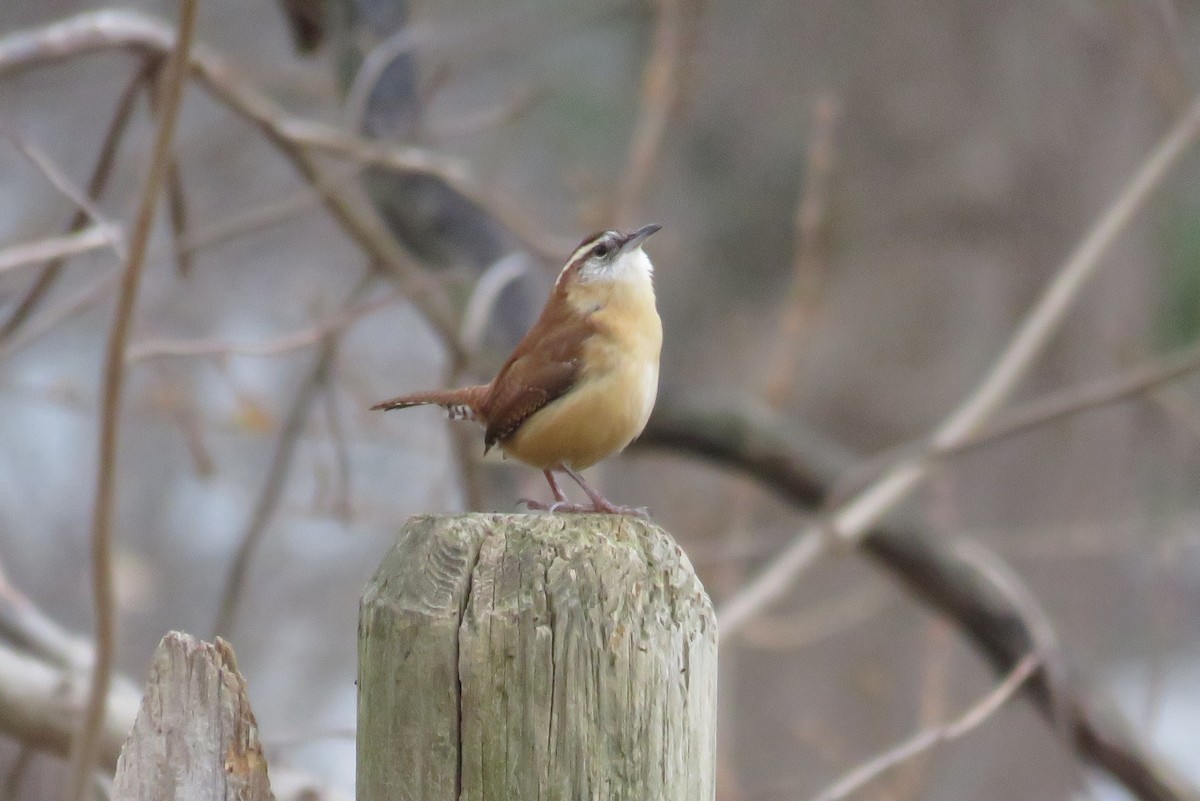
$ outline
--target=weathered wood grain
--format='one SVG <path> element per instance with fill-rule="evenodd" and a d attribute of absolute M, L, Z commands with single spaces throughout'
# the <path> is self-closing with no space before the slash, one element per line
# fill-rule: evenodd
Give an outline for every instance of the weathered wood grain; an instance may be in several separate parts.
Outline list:
<path fill-rule="evenodd" d="M 232 649 L 220 638 L 213 645 L 173 631 L 164 637 L 156 651 L 145 695 L 132 730 L 119 758 L 111 796 L 113 801 L 159 801 L 172 798 L 181 801 L 273 801 L 255 721 Z"/>
<path fill-rule="evenodd" d="M 711 605 L 685 556 L 665 531 L 641 520 L 605 515 L 465 515 L 413 518 L 363 596 L 360 627 L 358 799 L 362 801 L 468 801 L 558 799 L 705 801 L 715 796 L 716 631 Z"/>

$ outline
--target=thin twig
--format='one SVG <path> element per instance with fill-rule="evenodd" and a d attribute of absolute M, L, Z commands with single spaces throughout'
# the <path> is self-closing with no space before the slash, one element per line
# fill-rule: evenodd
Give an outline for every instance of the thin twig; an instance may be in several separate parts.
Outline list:
<path fill-rule="evenodd" d="M 303 329 L 262 341 L 241 343 L 216 338 L 186 339 L 148 339 L 132 344 L 127 351 L 127 360 L 133 362 L 162 357 L 228 356 L 233 355 L 269 357 L 316 345 L 329 334 L 342 331 L 365 317 L 402 300 L 404 296 L 398 292 L 392 292 L 375 300 L 365 302 L 336 314 L 329 319 Z"/>
<path fill-rule="evenodd" d="M 822 277 L 824 256 L 821 232 L 824 226 L 826 190 L 834 158 L 834 137 L 839 107 L 835 99 L 827 97 L 819 100 L 814 111 L 809 137 L 804 180 L 794 214 L 792 282 L 788 295 L 775 323 L 774 350 L 768 355 L 760 394 L 767 408 L 776 413 L 784 407 L 794 379 L 796 357 L 801 348 L 801 341 L 812 318 Z M 749 480 L 743 478 L 732 485 L 728 547 L 735 549 L 744 544 L 753 501 L 758 495 Z M 722 584 L 740 586 L 745 579 L 740 565 L 722 572 Z M 736 595 L 731 590 L 724 597 Z"/>
<path fill-rule="evenodd" d="M 173 243 L 175 248 L 175 256 L 177 272 L 181 277 L 190 274 L 193 261 L 192 252 L 184 247 L 187 240 L 189 214 L 182 174 L 177 158 L 171 158 L 166 186 L 166 190 Z"/>
<path fill-rule="evenodd" d="M 743 631 L 743 639 L 749 646 L 766 650 L 794 650 L 806 648 L 832 635 L 849 630 L 893 606 L 895 594 L 878 586 L 865 589 L 855 589 L 840 596 L 794 614 L 774 617 L 762 616 L 751 622 Z"/>
<path fill-rule="evenodd" d="M 281 428 L 263 486 L 240 542 L 223 589 L 211 637 L 221 636 L 229 639 L 234 628 L 250 564 L 277 509 L 289 477 L 297 444 L 303 432 L 314 402 L 326 384 L 336 356 L 340 335 L 336 329 L 322 336 L 319 351 L 308 373 L 294 397 Z M 355 304 L 372 283 L 374 271 L 368 270 L 348 296 L 345 305 Z"/>
<path fill-rule="evenodd" d="M 3 783 L 3 798 L 7 801 L 16 801 L 21 797 L 20 792 L 21 785 L 34 755 L 34 750 L 26 744 L 22 744 L 12 765 L 6 774 Z"/>
<path fill-rule="evenodd" d="M 180 251 L 189 258 L 204 248 L 223 243 L 238 237 L 284 221 L 290 217 L 320 203 L 322 199 L 319 190 L 307 189 L 291 193 L 281 199 L 213 224 L 192 233 L 180 245 Z M 28 345 L 50 332 L 64 321 L 81 313 L 102 300 L 117 286 L 119 274 L 118 270 L 93 282 L 41 316 L 19 335 L 6 340 L 0 328 L 0 357 L 6 356 Z M 32 289 L 18 308 L 18 312 L 28 304 L 31 310 L 40 299 Z M 152 264 L 166 254 L 164 248 L 160 246 L 152 250 L 147 260 Z M 358 175 L 359 169 L 355 169 L 332 180 L 341 183 Z M 26 317 L 15 312 L 10 320 L 22 323 Z"/>
<path fill-rule="evenodd" d="M 285 222 L 321 204 L 327 194 L 347 187 L 359 178 L 363 169 L 357 165 L 339 174 L 328 176 L 326 185 L 314 187 L 308 185 L 252 207 L 247 210 L 206 225 L 200 230 L 193 228 L 178 246 L 182 254 L 189 259 L 203 249 L 222 244 Z"/>
<path fill-rule="evenodd" d="M 74 203 L 77 209 L 85 213 L 97 228 L 109 234 L 110 239 L 109 243 L 116 255 L 123 261 L 128 260 L 124 245 L 118 234 L 120 227 L 110 222 L 84 191 L 75 185 L 40 147 L 16 131 L 0 124 L 0 132 L 8 138 L 22 155 L 41 172 L 52 185 L 63 195 Z"/>
<path fill-rule="evenodd" d="M 489 266 L 474 284 L 461 320 L 459 340 L 469 353 L 476 353 L 481 347 L 498 300 L 504 289 L 530 272 L 529 259 L 522 253 L 513 253 Z"/>
<path fill-rule="evenodd" d="M 828 187 L 835 156 L 835 136 L 841 108 L 836 97 L 828 95 L 819 98 L 815 106 L 807 151 L 804 184 L 794 215 L 794 245 L 792 279 L 790 290 L 776 326 L 775 347 L 769 362 L 764 398 L 774 409 L 783 407 L 794 381 L 796 363 L 806 331 L 811 326 L 826 272 L 825 236 Z"/>
<path fill-rule="evenodd" d="M 1138 365 L 1111 376 L 1065 388 L 1017 405 L 1002 413 L 991 423 L 952 446 L 928 450 L 928 455 L 942 461 L 948 461 L 1077 414 L 1130 400 L 1146 393 L 1162 389 L 1166 384 L 1183 379 L 1200 370 L 1200 344 Z M 833 495 L 832 505 L 837 505 L 837 499 L 846 497 L 875 479 L 897 460 L 897 454 L 909 455 L 924 453 L 923 442 L 915 442 L 902 445 L 865 460 L 840 479 Z M 1160 392 L 1154 399 L 1161 402 L 1164 395 Z"/>
<path fill-rule="evenodd" d="M 1067 688 L 1067 669 L 1065 656 L 1055 629 L 1046 611 L 1018 574 L 1002 559 L 989 549 L 974 541 L 964 540 L 954 544 L 951 549 L 955 557 L 972 568 L 988 587 L 998 592 L 1019 615 L 1026 628 L 1032 650 L 1039 658 L 1044 683 L 1048 689 L 1048 718 L 1058 729 L 1066 741 L 1070 740 L 1069 722 L 1070 716 Z"/>
<path fill-rule="evenodd" d="M 323 395 L 323 406 L 326 417 L 326 425 L 334 459 L 336 480 L 333 504 L 334 513 L 345 525 L 350 522 L 352 511 L 351 460 L 345 429 L 342 419 L 342 411 L 335 382 L 330 382 L 325 388 Z"/>
<path fill-rule="evenodd" d="M 1075 414 L 1125 401 L 1200 371 L 1200 345 L 1142 364 L 1112 376 L 1064 389 L 1024 403 L 998 418 L 994 423 L 953 445 L 934 449 L 931 453 L 940 458 L 959 456 Z"/>
<path fill-rule="evenodd" d="M 363 248 L 373 261 L 386 268 L 435 329 L 455 360 L 461 359 L 455 334 L 457 328 L 438 279 L 416 266 L 404 253 L 374 214 L 362 204 L 333 190 L 324 170 L 311 153 L 314 145 L 295 138 L 293 128 L 313 130 L 312 124 L 290 119 L 268 96 L 233 78 L 231 71 L 218 54 L 198 44 L 193 50 L 189 66 L 193 77 L 213 98 L 254 125 L 321 195 L 327 209 L 347 234 Z M 0 39 L 0 75 L 106 49 L 129 49 L 157 59 L 173 50 L 175 34 L 159 21 L 137 12 L 109 10 L 83 13 L 39 29 L 14 33 Z M 393 168 L 432 172 L 453 185 L 460 176 L 441 173 L 445 162 L 432 155 L 414 162 L 387 149 L 377 153 L 379 160 Z M 348 149 L 345 154 L 353 156 L 372 147 L 329 128 L 325 140 Z"/>
<path fill-rule="evenodd" d="M 312 404 L 324 385 L 337 348 L 337 337 L 330 333 L 322 339 L 320 349 L 311 369 L 294 398 L 281 428 L 263 488 L 259 495 L 249 522 L 242 536 L 223 589 L 210 638 L 221 637 L 231 639 L 251 562 L 277 508 L 289 476 L 295 450 L 308 418 Z"/>
<path fill-rule="evenodd" d="M 12 245 L 0 250 L 0 273 L 26 266 L 61 259 L 109 247 L 114 237 L 120 238 L 120 233 L 105 229 L 97 224 L 74 232 L 30 242 Z"/>
<path fill-rule="evenodd" d="M 655 163 L 665 135 L 668 122 L 677 109 L 680 97 L 680 65 L 684 62 L 688 47 L 694 45 L 696 39 L 684 29 L 697 25 L 694 18 L 698 13 L 696 0 L 657 0 L 658 14 L 651 52 L 643 74 L 639 116 L 634 126 L 627 160 L 618 184 L 612 217 L 621 225 L 632 225 L 631 217 L 640 205 L 647 181 L 653 176 Z"/>
<path fill-rule="evenodd" d="M 103 193 L 112 172 L 120 142 L 131 120 L 137 96 L 151 69 L 157 69 L 157 60 L 153 65 L 137 70 L 127 84 L 121 95 L 102 142 L 100 150 L 86 189 L 86 196 L 95 201 Z M 57 260 L 47 265 L 0 328 L 0 347 L 6 346 L 48 293 L 64 266 L 66 260 Z M 90 220 L 86 210 L 79 208 L 75 212 L 67 227 L 68 233 L 79 230 Z"/>
<path fill-rule="evenodd" d="M 186 276 L 190 271 L 192 262 L 191 254 L 182 247 L 188 227 L 188 210 L 181 169 L 177 158 L 173 153 L 169 158 L 165 180 L 165 189 L 171 234 L 177 273 L 181 276 Z M 160 87 L 155 81 L 146 81 L 150 110 L 152 117 L 158 113 Z"/>
<path fill-rule="evenodd" d="M 450 120 L 444 121 L 432 126 L 422 119 L 424 139 L 440 142 L 450 139 L 462 138 L 511 124 L 535 109 L 551 94 L 545 89 L 534 89 L 530 88 L 518 92 L 494 106 L 477 109 Z"/>
<path fill-rule="evenodd" d="M 1085 282 L 1097 271 L 1104 253 L 1200 133 L 1200 97 L 1158 145 L 1058 271 L 985 378 L 967 398 L 930 436 L 931 450 L 952 448 L 974 435 L 1007 398 L 1034 363 L 1062 321 Z M 928 474 L 933 461 L 924 453 L 903 459 L 886 474 L 819 523 L 804 530 L 777 559 L 719 611 L 722 632 L 726 637 L 787 589 L 798 575 L 826 550 L 825 532 L 843 543 L 856 543 L 893 507 L 908 496 Z"/>
<path fill-rule="evenodd" d="M 457 192 L 486 210 L 488 215 L 509 229 L 531 253 L 556 261 L 571 248 L 572 241 L 540 231 L 526 216 L 515 209 L 513 204 L 495 196 L 477 184 L 471 176 L 465 163 L 425 149 L 391 143 L 378 143 L 348 135 L 338 129 L 315 121 L 281 117 L 277 124 L 280 135 L 297 145 L 349 159 L 362 166 L 376 166 L 414 174 L 430 175 L 438 178 Z"/>
<path fill-rule="evenodd" d="M 947 694 L 954 641 L 953 627 L 947 619 L 939 617 L 929 622 L 926 627 L 925 646 L 926 658 L 922 676 L 918 710 L 918 729 L 926 729 L 941 725 L 946 717 Z M 928 778 L 931 755 L 927 754 L 922 758 L 915 758 L 909 761 L 898 771 L 887 789 L 888 801 L 907 801 L 918 798 Z"/>
<path fill-rule="evenodd" d="M 112 570 L 112 528 L 116 486 L 118 433 L 125 364 L 124 357 L 158 198 L 169 158 L 185 81 L 188 52 L 194 32 L 198 0 L 181 0 L 176 44 L 164 72 L 161 111 L 149 166 L 129 242 L 129 252 L 105 356 L 96 487 L 92 531 L 93 585 L 96 622 L 96 657 L 80 734 L 71 761 L 67 801 L 84 801 L 96 763 L 115 656 L 115 604 Z"/>
<path fill-rule="evenodd" d="M 823 273 L 824 252 L 821 232 L 824 227 L 828 178 L 833 168 L 834 144 L 838 105 L 833 97 L 824 97 L 817 102 L 809 132 L 805 174 L 794 214 L 792 279 L 787 299 L 780 310 L 775 322 L 774 349 L 767 355 L 760 393 L 763 403 L 773 412 L 779 412 L 786 404 L 794 378 L 796 357 L 801 348 L 801 341 L 811 322 Z M 748 537 L 748 525 L 754 500 L 760 496 L 754 484 L 744 477 L 733 483 L 729 505 L 730 513 L 726 542 L 731 551 L 742 548 Z M 721 585 L 732 588 L 722 594 L 718 601 L 733 595 L 745 580 L 742 565 L 726 566 L 720 573 Z"/>
<path fill-rule="evenodd" d="M 885 772 L 936 746 L 962 737 L 986 721 L 1014 695 L 1037 669 L 1040 664 L 1037 654 L 1029 654 L 1020 660 L 1009 675 L 989 693 L 957 719 L 943 726 L 920 731 L 908 740 L 854 769 L 827 789 L 815 797 L 814 801 L 839 801 Z"/>
<path fill-rule="evenodd" d="M 119 284 L 121 276 L 121 268 L 117 267 L 86 285 L 50 310 L 37 317 L 35 321 L 19 327 L 19 332 L 9 339 L 0 338 L 0 358 L 10 355 L 46 335 L 67 320 L 83 312 L 110 294 Z"/>

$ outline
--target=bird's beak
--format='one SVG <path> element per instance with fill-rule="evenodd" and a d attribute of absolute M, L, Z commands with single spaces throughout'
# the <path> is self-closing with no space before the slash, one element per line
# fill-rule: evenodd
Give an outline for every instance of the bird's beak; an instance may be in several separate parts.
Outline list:
<path fill-rule="evenodd" d="M 621 244 L 621 253 L 630 252 L 640 247 L 643 241 L 663 227 L 658 224 L 650 224 L 641 228 L 629 235 L 627 239 Z"/>

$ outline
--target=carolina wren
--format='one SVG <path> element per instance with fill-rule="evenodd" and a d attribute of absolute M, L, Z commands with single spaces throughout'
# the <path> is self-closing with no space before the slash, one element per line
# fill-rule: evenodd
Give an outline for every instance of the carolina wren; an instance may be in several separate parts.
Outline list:
<path fill-rule="evenodd" d="M 646 514 L 641 510 L 613 505 L 587 484 L 579 472 L 627 446 L 644 429 L 656 399 L 662 334 L 652 281 L 653 267 L 641 245 L 662 226 L 649 224 L 633 232 L 603 231 L 584 239 L 564 266 L 541 313 L 490 384 L 404 395 L 371 407 L 384 410 L 434 404 L 446 408 L 452 416 L 473 419 L 485 428 L 485 454 L 493 445 L 520 461 L 543 471 L 555 499 L 549 504 L 523 499 L 530 509 Z M 572 504 L 554 479 L 556 470 L 568 474 L 587 493 L 592 505 Z"/>

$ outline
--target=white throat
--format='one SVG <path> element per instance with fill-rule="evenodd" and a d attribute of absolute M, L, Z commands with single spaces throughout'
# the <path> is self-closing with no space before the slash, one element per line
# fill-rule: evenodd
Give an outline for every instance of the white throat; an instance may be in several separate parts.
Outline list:
<path fill-rule="evenodd" d="M 639 247 L 631 251 L 621 254 L 614 260 L 608 263 L 595 258 L 584 264 L 578 275 L 578 280 L 582 283 L 623 282 L 642 283 L 650 284 L 653 274 L 653 266 L 647 254 Z"/>

